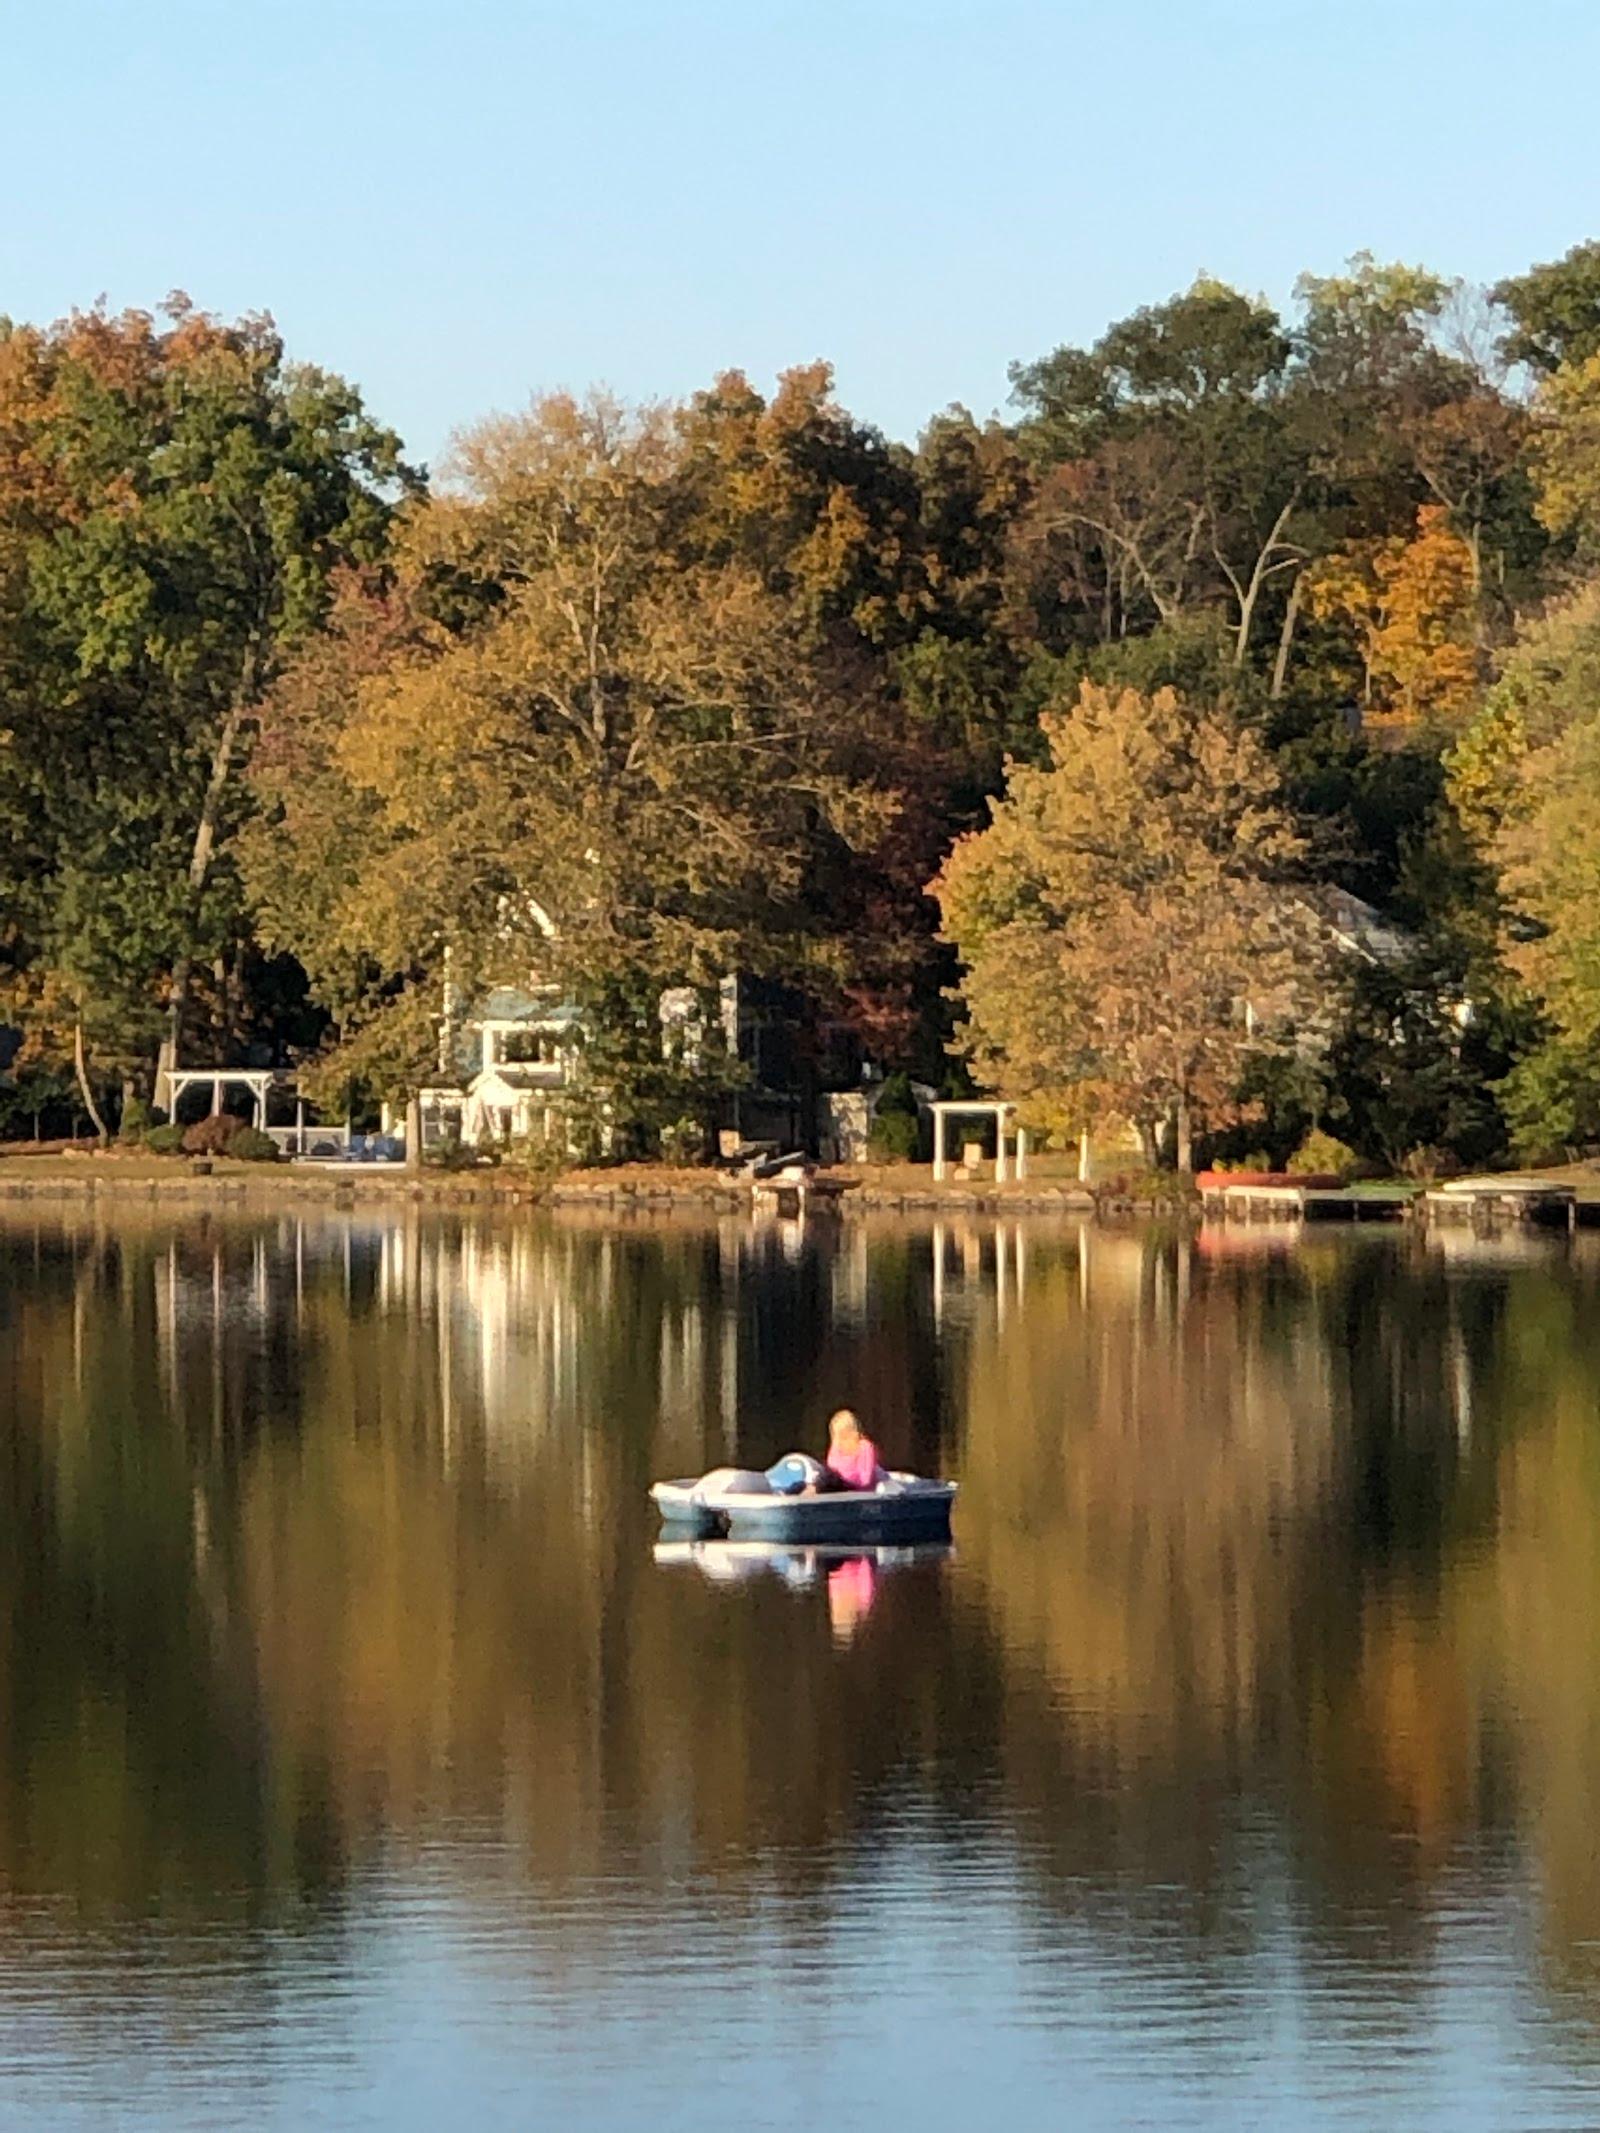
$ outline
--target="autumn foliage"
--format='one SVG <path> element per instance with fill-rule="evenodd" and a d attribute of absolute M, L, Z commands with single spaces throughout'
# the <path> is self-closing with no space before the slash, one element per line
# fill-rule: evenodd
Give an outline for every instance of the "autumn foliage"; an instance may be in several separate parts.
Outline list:
<path fill-rule="evenodd" d="M 1178 838 L 1141 905 L 1119 844 L 1096 881 L 1102 968 L 1072 967 L 1074 1086 L 1148 1114 L 1158 1097 L 1216 1123 L 1235 1107 L 1220 1013 L 1183 1006 L 1181 1037 L 1139 1022 L 1148 989 L 1182 1001 L 1216 850 L 1181 843 L 1162 749 L 1193 768 L 1167 702 L 1238 751 L 1294 846 L 1259 855 L 1265 877 L 1354 894 L 1406 948 L 1403 964 L 1369 964 L 1323 1049 L 1261 1100 L 1282 1152 L 1323 1123 L 1368 1154 L 1399 1132 L 1457 1144 L 1523 1060 L 1559 1044 L 1563 1085 L 1588 1073 L 1579 938 L 1590 783 L 1569 614 L 1593 574 L 1600 530 L 1600 303 L 1593 245 L 1485 292 L 1367 254 L 1302 281 L 1283 310 L 1210 278 L 1014 368 L 1011 420 L 941 412 L 914 445 L 893 441 L 842 406 L 825 362 L 799 364 L 766 389 L 730 370 L 677 403 L 557 394 L 473 428 L 429 484 L 345 381 L 290 358 L 269 318 L 218 319 L 175 297 L 160 313 L 86 311 L 52 326 L 0 323 L 0 1025 L 0 1121 L 71 1107 L 114 1124 L 119 1093 L 158 1095 L 159 1066 L 270 1055 L 393 1094 L 433 1067 L 446 955 L 464 988 L 536 962 L 656 1073 L 651 991 L 740 969 L 787 981 L 814 1080 L 894 1069 L 934 1084 L 975 1071 L 1008 1090 L 1041 1082 L 1023 1024 L 973 966 L 968 1051 L 949 1052 L 960 972 L 925 886 L 936 873 L 954 895 L 1029 781 L 1132 693 L 1150 730 L 1131 753 L 1153 851 Z M 1402 1091 L 1403 1128 L 1374 1123 L 1374 1090 Z M 1445 1007 L 1466 997 L 1482 1007 L 1464 1044 Z"/>

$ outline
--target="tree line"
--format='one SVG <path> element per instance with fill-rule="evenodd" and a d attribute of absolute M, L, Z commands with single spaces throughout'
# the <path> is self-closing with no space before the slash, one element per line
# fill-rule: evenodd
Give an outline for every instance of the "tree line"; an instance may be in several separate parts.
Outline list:
<path fill-rule="evenodd" d="M 1365 257 L 1299 283 L 1287 313 L 1208 278 L 1074 346 L 1014 365 L 1009 420 L 945 410 L 904 446 L 848 413 L 823 362 L 790 370 L 768 394 L 731 371 L 681 402 L 553 394 L 465 432 L 431 477 L 340 377 L 289 358 L 269 318 L 215 319 L 175 297 L 158 314 L 86 312 L 46 327 L 0 321 L 0 1024 L 0 1128 L 17 1133 L 70 1097 L 105 1130 L 158 1096 L 171 1063 L 295 1057 L 322 1087 L 402 1093 L 434 1072 L 441 999 L 534 968 L 584 1008 L 589 1082 L 634 1147 L 697 1099 L 661 1046 L 662 987 L 714 988 L 729 969 L 784 979 L 816 1055 L 1005 1089 L 1063 1127 L 1115 1113 L 1187 1163 L 1198 1147 L 1284 1156 L 1315 1128 L 1386 1164 L 1549 1152 L 1600 1137 L 1600 243 L 1485 290 Z M 1359 896 L 1388 931 L 1382 955 L 1328 956 L 1319 894 Z"/>

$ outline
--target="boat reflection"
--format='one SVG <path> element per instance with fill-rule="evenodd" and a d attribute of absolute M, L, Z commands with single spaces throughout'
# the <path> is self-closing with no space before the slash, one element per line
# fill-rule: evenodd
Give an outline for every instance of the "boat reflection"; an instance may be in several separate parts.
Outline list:
<path fill-rule="evenodd" d="M 716 1539 L 659 1540 L 653 1547 L 653 1560 L 660 1566 L 692 1566 L 713 1584 L 732 1584 L 770 1573 L 796 1589 L 810 1588 L 841 1565 L 866 1563 L 877 1576 L 950 1559 L 957 1553 L 953 1543 L 946 1541 L 880 1546 L 810 1545 Z"/>
<path fill-rule="evenodd" d="M 833 1642 L 842 1648 L 856 1641 L 877 1601 L 880 1580 L 911 1569 L 942 1563 L 956 1554 L 951 1541 L 879 1546 L 807 1545 L 714 1539 L 682 1539 L 656 1542 L 653 1553 L 657 1565 L 692 1568 L 713 1585 L 733 1585 L 773 1576 L 792 1591 L 805 1592 L 824 1585 Z"/>

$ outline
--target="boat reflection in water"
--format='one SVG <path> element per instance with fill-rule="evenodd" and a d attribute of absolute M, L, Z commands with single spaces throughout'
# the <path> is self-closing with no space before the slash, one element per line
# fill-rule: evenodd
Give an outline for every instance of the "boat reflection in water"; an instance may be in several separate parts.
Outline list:
<path fill-rule="evenodd" d="M 793 1545 L 771 1542 L 712 1539 L 671 1539 L 658 1542 L 653 1549 L 655 1563 L 668 1568 L 692 1567 L 713 1585 L 734 1586 L 773 1576 L 793 1592 L 810 1594 L 823 1587 L 834 1641 L 843 1647 L 851 1643 L 862 1630 L 877 1600 L 880 1580 L 915 1570 L 927 1571 L 951 1560 L 957 1551 L 949 1540 L 895 1546 Z"/>

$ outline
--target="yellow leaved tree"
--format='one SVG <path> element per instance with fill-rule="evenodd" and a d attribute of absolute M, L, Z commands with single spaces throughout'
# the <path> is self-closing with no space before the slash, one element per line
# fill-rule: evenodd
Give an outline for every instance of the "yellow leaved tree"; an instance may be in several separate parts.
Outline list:
<path fill-rule="evenodd" d="M 1413 536 L 1347 545 L 1310 573 L 1310 609 L 1319 619 L 1344 624 L 1351 632 L 1363 666 L 1362 707 L 1364 724 L 1401 729 L 1458 731 L 1476 708 L 1481 684 L 1475 563 L 1470 545 L 1454 529 L 1444 506 L 1421 506 Z"/>

